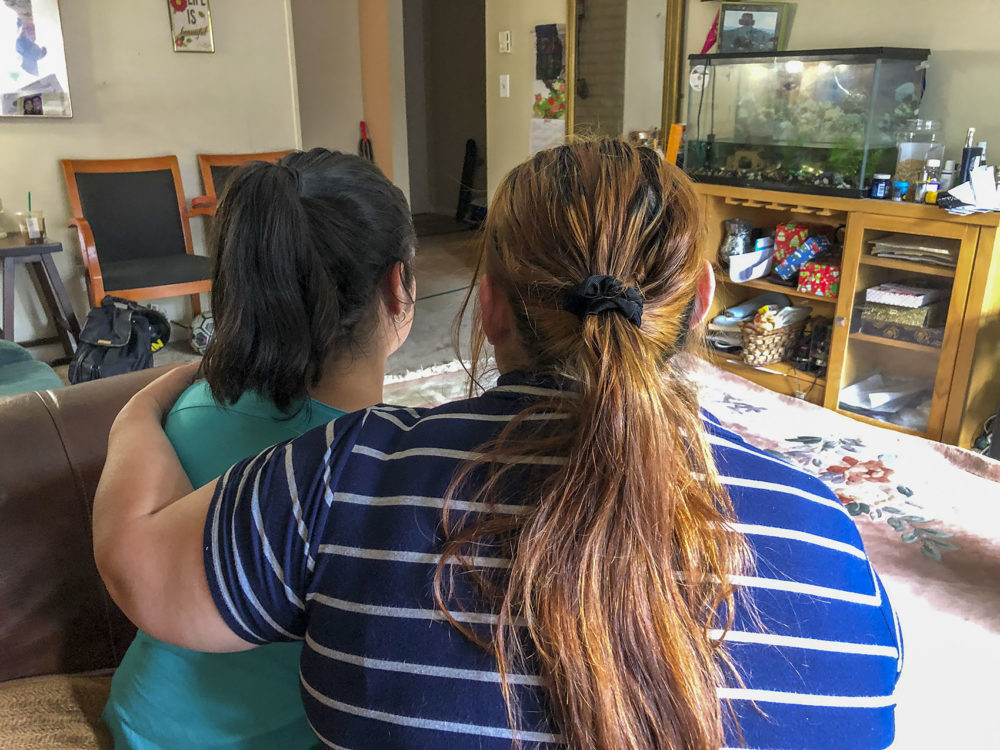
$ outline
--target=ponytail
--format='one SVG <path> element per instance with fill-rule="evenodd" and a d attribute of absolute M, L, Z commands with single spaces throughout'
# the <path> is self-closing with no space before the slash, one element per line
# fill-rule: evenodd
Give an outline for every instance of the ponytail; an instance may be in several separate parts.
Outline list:
<path fill-rule="evenodd" d="M 204 359 L 204 372 L 214 398 L 221 403 L 233 403 L 245 392 L 254 391 L 273 402 L 281 411 L 288 411 L 306 399 L 310 387 L 317 385 L 331 359 L 351 356 L 364 347 L 371 331 L 379 281 L 396 262 L 403 262 L 405 281 L 410 273 L 415 237 L 406 199 L 374 166 L 358 157 L 318 149 L 290 154 L 276 164 L 257 162 L 241 168 L 229 182 L 214 221 L 211 243 L 216 255 L 211 304 L 216 328 Z"/>
<path fill-rule="evenodd" d="M 696 394 L 679 373 L 676 356 L 687 343 L 686 331 L 700 267 L 696 199 L 685 178 L 650 152 L 608 140 L 555 149 L 515 169 L 499 188 L 483 235 L 480 261 L 493 284 L 508 293 L 526 352 L 536 369 L 559 377 L 574 393 L 535 403 L 514 418 L 478 461 L 463 468 L 449 492 L 495 504 L 516 487 L 530 511 L 518 516 L 495 514 L 485 520 L 444 511 L 447 542 L 434 584 L 441 609 L 454 597 L 453 568 L 464 568 L 500 615 L 488 640 L 470 631 L 498 660 L 513 726 L 519 716 L 509 677 L 526 670 L 541 673 L 559 732 L 568 747 L 610 750 L 713 749 L 724 744 L 723 716 L 717 691 L 731 673 L 720 642 L 708 633 L 730 625 L 734 591 L 728 580 L 746 568 L 744 540 L 724 528 L 733 515 L 730 500 L 719 482 L 699 414 Z M 603 304 L 581 314 L 573 295 L 596 275 L 619 281 L 606 287 L 621 298 L 633 287 L 641 298 L 641 321 L 630 304 Z M 512 560 L 508 571 L 476 570 L 471 559 L 482 544 L 499 544 Z M 503 456 L 559 456 L 566 461 L 545 475 L 497 459 Z"/>

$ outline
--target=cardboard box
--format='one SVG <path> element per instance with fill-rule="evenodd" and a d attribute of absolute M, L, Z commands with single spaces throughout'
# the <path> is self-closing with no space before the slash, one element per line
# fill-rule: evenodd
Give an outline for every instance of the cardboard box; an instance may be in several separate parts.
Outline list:
<path fill-rule="evenodd" d="M 827 237 L 820 235 L 808 239 L 796 250 L 774 269 L 778 276 L 789 281 L 801 267 L 805 263 L 822 254 L 829 251 L 832 245 Z"/>
<path fill-rule="evenodd" d="M 841 275 L 841 268 L 840 263 L 815 261 L 805 262 L 800 268 L 797 288 L 799 292 L 807 293 L 830 298 L 836 298 L 839 293 L 839 286 Z"/>
<path fill-rule="evenodd" d="M 945 326 L 949 304 L 948 300 L 941 300 L 930 304 L 915 308 L 884 304 L 866 301 L 862 308 L 862 315 L 865 319 L 905 324 L 910 326 L 933 327 Z"/>
<path fill-rule="evenodd" d="M 912 325 L 886 320 L 878 320 L 864 317 L 864 307 L 855 307 L 851 322 L 850 333 L 861 333 L 888 339 L 911 342 L 936 348 L 942 348 L 945 327 L 931 327 Z"/>
<path fill-rule="evenodd" d="M 811 227 L 793 222 L 777 226 L 775 233 L 775 242 L 774 263 L 777 267 L 796 250 L 800 248 L 803 242 L 808 239 L 812 231 Z"/>

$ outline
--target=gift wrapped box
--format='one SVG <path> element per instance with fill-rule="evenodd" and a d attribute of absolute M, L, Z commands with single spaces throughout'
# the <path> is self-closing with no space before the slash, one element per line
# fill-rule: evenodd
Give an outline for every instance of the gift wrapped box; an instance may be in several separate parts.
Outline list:
<path fill-rule="evenodd" d="M 946 322 L 948 309 L 948 301 L 942 300 L 931 304 L 914 308 L 871 302 L 865 302 L 862 308 L 862 317 L 868 320 L 906 324 L 910 326 L 933 327 L 944 326 Z"/>
<path fill-rule="evenodd" d="M 829 239 L 823 236 L 809 237 L 800 247 L 782 261 L 774 270 L 781 278 L 788 280 L 806 263 L 821 254 L 828 251 L 831 247 L 831 243 Z"/>
<path fill-rule="evenodd" d="M 799 249 L 804 241 L 809 238 L 812 230 L 810 226 L 794 223 L 787 223 L 776 227 L 774 249 L 774 264 L 779 265 L 795 251 Z"/>
<path fill-rule="evenodd" d="M 841 272 L 840 263 L 811 261 L 805 263 L 800 267 L 797 287 L 798 291 L 824 297 L 834 298 L 838 297 Z"/>
<path fill-rule="evenodd" d="M 937 348 L 942 348 L 945 326 L 931 327 L 919 325 L 914 325 L 888 320 L 882 320 L 866 317 L 864 309 L 872 303 L 866 303 L 864 307 L 855 307 L 850 329 L 852 333 L 860 333 L 890 339 L 911 342 Z"/>
<path fill-rule="evenodd" d="M 946 289 L 935 287 L 926 287 L 913 282 L 905 284 L 888 282 L 864 290 L 866 302 L 878 303 L 891 306 L 911 308 L 920 308 L 945 297 L 948 293 Z"/>

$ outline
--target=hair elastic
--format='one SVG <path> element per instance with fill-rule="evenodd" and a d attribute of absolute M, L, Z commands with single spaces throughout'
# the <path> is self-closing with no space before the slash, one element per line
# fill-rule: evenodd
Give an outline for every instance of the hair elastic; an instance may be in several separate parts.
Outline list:
<path fill-rule="evenodd" d="M 587 317 L 610 311 L 619 313 L 637 327 L 641 327 L 643 306 L 643 300 L 637 288 L 627 286 L 617 277 L 606 275 L 592 275 L 579 284 L 570 288 L 563 294 L 562 303 L 563 309 L 575 315 L 582 321 Z"/>

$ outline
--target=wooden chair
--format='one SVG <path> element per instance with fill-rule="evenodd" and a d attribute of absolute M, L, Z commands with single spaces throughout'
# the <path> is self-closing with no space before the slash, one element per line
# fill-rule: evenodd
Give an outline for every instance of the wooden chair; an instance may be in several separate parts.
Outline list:
<path fill-rule="evenodd" d="M 197 157 L 205 194 L 192 200 L 191 215 L 214 215 L 218 201 L 230 176 L 239 167 L 251 161 L 260 161 L 275 162 L 292 151 L 287 150 L 270 152 L 234 154 L 198 154 Z"/>
<path fill-rule="evenodd" d="M 96 306 L 107 293 L 137 301 L 190 294 L 194 314 L 200 312 L 199 292 L 210 292 L 212 271 L 210 258 L 193 254 L 191 233 L 177 158 L 166 156 L 153 158 L 104 160 L 61 160 L 73 218 L 71 225 L 77 228 L 82 256 L 87 273 L 87 283 L 91 304 Z"/>

